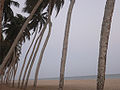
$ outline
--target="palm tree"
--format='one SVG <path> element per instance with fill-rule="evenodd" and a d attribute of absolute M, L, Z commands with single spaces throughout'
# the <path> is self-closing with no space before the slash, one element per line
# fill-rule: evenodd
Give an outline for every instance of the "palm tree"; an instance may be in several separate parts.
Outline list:
<path fill-rule="evenodd" d="M 5 66 L 7 63 L 10 57 L 13 52 L 21 37 L 23 33 L 23 32 L 26 28 L 29 22 L 32 18 L 37 9 L 42 2 L 42 0 L 39 0 L 38 2 L 33 9 L 30 15 L 25 22 L 20 31 L 13 43 L 8 53 L 4 59 L 4 61 L 3 61 L 1 66 L 0 69 L 0 74 L 4 73 Z"/>
<path fill-rule="evenodd" d="M 12 19 L 13 15 L 14 17 L 13 12 L 10 6 L 12 5 L 15 6 L 19 7 L 19 3 L 12 0 L 0 0 L 0 66 L 3 61 L 4 55 L 5 53 L 4 52 L 8 53 L 5 51 L 7 51 L 9 46 L 6 48 L 5 48 L 8 44 L 5 45 L 4 37 L 3 37 L 2 33 L 4 26 L 8 20 L 9 22 L 11 17 Z"/>
<path fill-rule="evenodd" d="M 35 13 L 39 7 L 43 7 L 43 10 L 47 6 L 46 4 L 44 5 L 44 3 L 47 3 L 48 2 L 48 0 L 44 1 L 43 0 L 37 0 L 38 2 L 37 1 L 33 9 L 33 10 L 31 9 L 32 10 L 30 15 L 24 24 L 23 27 L 21 29 L 17 37 L 16 38 L 8 53 L 4 59 L 4 62 L 2 64 L 0 68 L 0 73 L 2 73 L 4 68 L 5 68 L 5 66 L 9 58 L 10 57 L 16 45 L 16 46 L 18 41 L 19 41 L 20 37 L 22 36 L 22 33 L 24 30 L 26 28 L 30 20 L 30 21 Z M 60 9 L 61 5 L 63 5 L 64 4 L 64 0 L 52 0 L 53 3 L 54 5 L 53 6 L 55 5 L 57 9 L 57 15 Z M 33 2 L 31 6 L 33 6 Z M 53 1 L 55 1 L 53 2 Z M 29 0 L 28 0 L 29 1 Z M 55 2 L 55 3 L 54 3 Z M 41 6 L 40 6 L 41 5 Z"/>
<path fill-rule="evenodd" d="M 25 69 L 25 71 L 23 76 L 23 79 L 22 79 L 22 85 L 21 85 L 21 89 L 23 87 L 24 81 L 25 80 L 25 77 L 27 72 L 28 66 L 29 66 L 29 70 L 28 70 L 27 78 L 26 78 L 25 86 L 24 86 L 24 89 L 26 89 L 29 77 L 30 76 L 31 70 L 32 69 L 37 53 L 41 43 L 41 40 L 42 40 L 43 35 L 47 26 L 47 24 L 46 23 L 43 29 L 38 37 L 34 45 L 33 50 L 30 57 L 29 57 L 29 60 Z M 38 45 L 37 45 L 37 42 L 38 42 Z M 36 47 L 36 50 L 35 50 L 35 47 Z M 36 51 L 34 52 L 34 50 Z M 37 48 L 36 45 L 37 45 Z M 34 56 L 33 56 L 34 53 Z M 32 57 L 34 57 L 32 58 Z M 32 62 L 30 63 L 30 62 Z M 32 61 L 31 61 L 32 60 Z M 30 65 L 30 66 L 29 66 Z"/>
<path fill-rule="evenodd" d="M 66 26 L 65 31 L 64 39 L 63 46 L 62 55 L 61 62 L 60 75 L 59 88 L 58 90 L 63 90 L 64 84 L 64 76 L 65 66 L 67 54 L 68 42 L 69 34 L 70 26 L 71 16 L 73 8 L 75 1 L 76 0 L 70 0 L 70 4 L 67 16 Z"/>
<path fill-rule="evenodd" d="M 0 43 L 2 42 L 2 15 L 3 15 L 4 2 L 5 0 L 2 0 L 0 1 Z M 1 55 L 1 52 L 0 55 Z M 2 45 L 0 44 L 0 45 Z M 2 51 L 0 50 L 0 51 Z"/>
<path fill-rule="evenodd" d="M 102 24 L 101 35 L 100 42 L 99 55 L 98 70 L 97 85 L 97 90 L 103 90 L 104 88 L 105 77 L 106 65 L 106 58 L 107 54 L 108 44 L 110 32 L 111 25 L 113 13 L 114 8 L 115 0 L 107 0 L 105 8 L 103 21 Z"/>
<path fill-rule="evenodd" d="M 1 0 L 0 3 L 0 8 L 1 6 L 0 11 L 0 48 L 1 46 L 0 51 L 0 56 L 1 54 L 0 61 L 0 65 L 2 63 L 3 59 L 2 45 L 3 40 L 2 31 L 3 28 L 6 23 L 6 22 L 10 21 L 10 20 L 14 15 L 12 10 L 10 6 L 13 5 L 17 7 L 19 7 L 19 3 L 12 0 Z M 2 24 L 2 22 L 3 22 L 3 23 Z"/>
<path fill-rule="evenodd" d="M 17 14 L 17 16 L 13 17 L 12 18 L 8 23 L 6 21 L 6 25 L 5 23 L 3 30 L 6 36 L 4 41 L 3 42 L 5 45 L 6 43 L 6 47 L 4 44 L 3 53 L 3 59 L 9 50 L 13 42 L 20 30 L 20 29 L 25 21 L 26 19 L 26 17 L 21 16 L 23 15 Z M 9 62 L 7 62 L 7 66 L 8 68 L 6 74 L 6 83 L 10 77 L 9 76 L 11 72 L 11 70 L 15 69 L 12 67 L 16 67 L 13 65 L 17 64 L 17 63 L 19 60 L 19 56 L 21 53 L 21 48 L 23 40 L 25 42 L 26 37 L 28 39 L 30 39 L 30 34 L 29 30 L 26 29 L 24 33 L 23 31 L 23 34 L 20 40 L 19 41 L 19 42 L 15 48 L 15 49 L 9 60 Z M 16 68 L 15 71 L 16 73 Z M 15 59 L 14 57 L 15 55 Z"/>
<path fill-rule="evenodd" d="M 4 72 L 4 70 L 8 61 L 8 60 L 12 54 L 14 50 L 14 49 L 22 36 L 22 34 L 24 32 L 24 29 L 27 27 L 28 24 L 28 26 L 30 25 L 29 22 L 32 19 L 32 16 L 33 16 L 33 20 L 32 21 L 33 23 L 35 23 L 35 25 L 36 25 L 36 22 L 35 22 L 36 21 L 36 18 L 34 19 L 34 14 L 35 16 L 38 14 L 35 15 L 35 12 L 37 12 L 37 9 L 39 7 L 39 5 L 41 5 L 41 3 L 43 3 L 41 7 L 43 7 L 46 8 L 44 7 L 44 3 L 42 2 L 42 0 L 39 0 L 38 2 L 33 9 L 29 17 L 27 19 L 23 26 L 21 29 L 17 37 L 16 38 L 13 43 L 12 46 L 10 49 L 1 66 L 1 68 L 0 68 L 0 73 Z M 63 5 L 64 2 L 63 0 L 52 0 L 52 3 L 51 3 L 53 6 L 51 10 L 51 14 L 52 14 L 52 10 L 55 5 L 57 9 L 57 14 L 58 14 L 58 12 L 59 12 L 61 5 Z M 28 78 L 29 78 L 29 74 L 28 74 Z M 47 6 L 46 4 L 45 6 Z M 33 65 L 31 64 L 31 65 Z M 29 70 L 30 71 L 30 69 Z M 46 2 L 46 1 L 45 2 Z M 54 2 L 53 1 L 54 1 Z M 37 22 L 38 23 L 38 22 Z M 36 27 L 36 26 L 35 27 Z M 32 67 L 32 66 L 31 66 Z"/>
<path fill-rule="evenodd" d="M 35 90 L 36 88 L 38 76 L 39 71 L 41 62 L 42 62 L 43 55 L 46 47 L 51 33 L 51 29 L 52 25 L 51 21 L 49 21 L 49 31 L 45 41 L 42 49 L 40 55 L 39 60 L 37 64 L 35 75 L 34 83 L 33 88 L 32 90 Z"/>
<path fill-rule="evenodd" d="M 35 40 L 37 34 L 37 30 L 36 29 L 35 34 L 33 38 L 32 43 L 31 43 L 27 52 L 25 56 L 24 60 L 20 73 L 18 83 L 18 88 L 20 86 L 20 82 L 23 71 L 27 58 L 29 52 Z"/>
<path fill-rule="evenodd" d="M 13 12 L 10 6 L 13 5 L 17 7 L 19 7 L 19 3 L 15 1 L 11 0 L 1 0 L 0 3 L 0 8 L 1 6 L 0 11 L 0 41 L 2 38 L 2 22 L 4 18 L 4 23 L 10 20 L 10 18 L 14 16 L 13 13 Z"/>
<path fill-rule="evenodd" d="M 58 14 L 61 8 L 64 4 L 64 0 L 52 0 L 51 1 L 51 15 L 54 7 L 55 7 L 57 11 L 57 15 Z M 26 4 L 25 2 L 26 5 L 23 10 L 25 12 L 30 13 L 31 12 L 33 8 L 36 4 L 38 1 L 39 0 L 33 0 L 35 1 L 31 0 L 26 0 Z M 50 0 L 47 0 L 43 1 L 39 7 L 36 12 L 42 12 L 49 4 L 49 2 Z"/>
<path fill-rule="evenodd" d="M 49 24 L 48 20 L 45 24 L 43 29 L 40 34 L 42 34 L 39 36 L 41 36 L 39 40 L 39 43 L 36 50 L 34 54 L 34 57 L 33 54 L 34 50 L 36 46 L 36 44 L 35 44 L 32 52 L 28 62 L 23 76 L 22 85 L 21 87 L 23 87 L 24 82 L 27 70 L 29 65 L 30 65 L 30 67 L 28 71 L 27 77 L 26 80 L 24 89 L 26 89 L 27 85 L 27 84 L 29 77 L 33 64 L 35 60 L 36 55 L 38 51 L 40 44 L 42 38 L 45 30 L 47 26 L 48 22 Z M 59 6 L 56 6 L 57 10 L 57 14 L 58 14 L 60 7 L 63 5 L 64 1 L 63 0 L 59 0 L 55 1 L 57 0 L 52 0 L 50 4 L 51 4 L 50 16 L 52 13 L 53 8 L 56 4 L 57 5 Z M 37 18 L 35 17 L 39 15 L 37 14 L 45 9 L 45 7 L 47 7 L 49 3 L 48 4 L 49 0 L 47 0 L 42 3 L 41 4 L 36 12 L 33 17 L 35 18 Z M 31 1 L 32 0 L 27 0 L 26 3 L 26 8 L 25 6 L 24 11 L 27 11 L 29 14 L 30 10 L 31 7 L 29 7 L 31 3 L 31 2 L 34 2 L 32 3 L 33 7 L 35 5 L 33 4 L 35 2 Z M 33 56 L 32 62 L 31 60 L 32 56 Z M 31 62 L 31 64 L 30 64 L 30 60 Z M 59 1 L 59 4 L 58 3 Z M 38 21 L 39 23 L 39 20 Z"/>
<path fill-rule="evenodd" d="M 9 50 L 13 42 L 20 30 L 20 29 L 25 21 L 26 19 L 26 17 L 21 16 L 23 15 L 17 14 L 17 16 L 13 17 L 12 17 L 11 21 L 5 24 L 4 25 L 3 32 L 6 36 L 3 42 L 3 43 L 7 44 L 8 42 L 7 48 L 8 48 L 4 55 L 5 58 L 5 56 Z M 30 34 L 29 30 L 26 29 L 24 33 L 23 31 L 23 34 L 20 40 L 20 42 L 24 42 L 23 41 L 25 42 L 25 38 L 30 39 Z M 17 50 L 20 52 L 21 52 L 19 49 Z M 19 44 L 18 42 L 17 46 Z"/>
<path fill-rule="evenodd" d="M 3 27 L 4 25 L 4 24 L 12 19 L 13 16 L 14 18 L 14 13 L 11 7 L 12 6 L 18 7 L 19 9 L 19 3 L 15 1 L 11 0 L 5 0 L 4 4 L 3 13 L 3 22 L 4 20 Z"/>
<path fill-rule="evenodd" d="M 38 51 L 41 43 L 41 41 L 43 37 L 45 31 L 47 27 L 48 21 L 47 21 L 42 31 L 38 37 L 39 37 L 39 39 L 37 47 L 32 60 L 30 65 L 26 79 L 25 83 L 24 90 L 26 89 L 29 78 L 31 71 L 32 68 L 36 57 Z M 23 86 L 24 80 L 24 78 L 23 78 L 22 82 L 22 86 Z M 24 76 L 25 76 L 26 73 L 24 73 Z M 29 61 L 31 58 L 30 56 Z M 35 49 L 34 47 L 33 50 Z M 35 43 L 35 45 L 36 45 L 36 44 Z M 33 54 L 33 53 L 32 52 L 32 54 Z M 26 72 L 26 71 L 25 70 L 25 72 Z"/>
<path fill-rule="evenodd" d="M 38 76 L 39 71 L 41 62 L 42 62 L 42 58 L 46 47 L 51 33 L 52 22 L 51 21 L 51 13 L 52 5 L 51 0 L 49 1 L 48 14 L 48 19 L 46 25 L 46 27 L 49 22 L 49 29 L 48 34 L 45 41 L 42 49 L 40 55 L 39 60 L 37 64 L 35 75 L 34 83 L 33 88 L 32 90 L 35 90 L 36 88 L 36 87 Z"/>
<path fill-rule="evenodd" d="M 28 26 L 30 30 L 33 29 L 33 31 L 37 32 L 36 33 L 30 46 L 28 50 L 24 59 L 24 63 L 23 63 L 19 77 L 18 88 L 20 86 L 20 82 L 23 71 L 26 61 L 26 59 L 31 48 L 33 44 L 33 43 L 35 40 L 37 33 L 38 29 L 39 31 L 39 33 L 42 27 L 45 23 L 47 18 L 46 19 L 47 15 L 46 17 L 46 12 L 44 13 L 40 14 L 42 13 L 38 13 L 38 15 L 34 15 L 32 19 L 31 23 L 28 24 Z M 36 45 L 39 38 L 37 38 L 36 43 L 35 41 L 34 47 L 31 54 L 27 64 L 26 67 L 24 74 L 24 76 L 22 82 L 22 87 L 24 82 L 24 81 L 26 73 L 27 73 L 27 70 L 30 64 L 32 56 L 33 56 Z M 41 28 L 38 28 L 39 27 Z"/>

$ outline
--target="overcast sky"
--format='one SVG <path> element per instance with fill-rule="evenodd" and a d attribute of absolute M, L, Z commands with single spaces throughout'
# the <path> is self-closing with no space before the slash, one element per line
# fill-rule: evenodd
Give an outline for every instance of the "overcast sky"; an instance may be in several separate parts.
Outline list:
<path fill-rule="evenodd" d="M 72 17 L 69 40 L 69 45 L 67 58 L 65 76 L 78 76 L 93 75 L 97 74 L 98 53 L 99 51 L 99 42 L 101 27 L 104 11 L 106 0 L 76 0 L 72 16 Z M 54 77 L 58 77 L 59 75 L 61 58 L 62 54 L 62 49 L 64 34 L 66 20 L 67 12 L 69 4 L 69 0 L 65 0 L 65 3 L 56 19 L 55 16 L 55 12 L 52 19 L 53 24 L 51 36 L 49 42 L 45 51 L 39 74 L 39 78 Z M 120 0 L 116 0 L 116 2 L 113 19 L 112 22 L 111 33 L 110 37 L 108 54 L 107 59 L 107 74 L 115 74 L 120 73 L 119 69 L 120 67 L 120 18 Z M 21 59 L 19 66 L 21 66 L 23 62 L 22 62 L 24 58 L 25 52 L 30 44 L 30 40 L 23 45 Z M 21 8 L 22 8 L 24 4 L 24 0 L 19 0 L 17 1 L 21 4 Z M 33 68 L 32 73 L 30 77 L 33 78 L 36 64 L 35 64 Z M 20 9 L 18 9 L 14 8 L 14 9 L 17 13 L 21 13 Z"/>

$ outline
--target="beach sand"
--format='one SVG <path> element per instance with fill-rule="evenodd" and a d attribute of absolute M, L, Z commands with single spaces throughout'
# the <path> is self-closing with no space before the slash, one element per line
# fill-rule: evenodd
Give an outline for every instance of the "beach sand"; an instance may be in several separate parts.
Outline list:
<path fill-rule="evenodd" d="M 65 83 L 64 90 L 96 90 L 96 80 L 65 80 Z M 60 81 L 56 80 L 38 80 L 37 89 L 35 90 L 57 90 L 58 88 L 58 82 Z M 120 90 L 120 79 L 107 79 L 105 83 L 105 89 L 103 90 Z M 22 90 L 17 88 L 18 87 L 12 88 L 11 86 L 1 85 L 0 86 L 0 90 Z M 31 88 L 33 84 L 33 80 L 31 80 L 30 79 L 29 84 L 27 88 L 27 90 L 32 90 L 32 88 Z"/>

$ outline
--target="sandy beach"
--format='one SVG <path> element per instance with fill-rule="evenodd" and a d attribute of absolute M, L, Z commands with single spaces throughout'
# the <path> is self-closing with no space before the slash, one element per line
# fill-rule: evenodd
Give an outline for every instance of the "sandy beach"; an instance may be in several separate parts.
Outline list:
<path fill-rule="evenodd" d="M 65 80 L 65 83 L 64 90 L 96 90 L 96 80 Z M 39 80 L 38 82 L 37 89 L 35 90 L 57 90 L 58 88 L 58 80 Z M 107 79 L 105 83 L 105 90 L 120 90 L 120 79 Z M 11 86 L 1 85 L 0 86 L 0 90 L 22 90 L 17 88 L 18 87 L 12 88 Z M 32 88 L 31 88 L 33 84 L 33 80 L 30 80 L 29 83 L 27 90 L 32 90 Z"/>

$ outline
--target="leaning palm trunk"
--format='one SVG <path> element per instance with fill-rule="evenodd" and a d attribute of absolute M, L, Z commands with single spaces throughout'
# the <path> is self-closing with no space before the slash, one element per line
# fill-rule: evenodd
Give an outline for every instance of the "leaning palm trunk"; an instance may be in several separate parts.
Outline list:
<path fill-rule="evenodd" d="M 68 43 L 69 34 L 70 26 L 71 16 L 73 8 L 75 1 L 76 0 L 70 0 L 70 4 L 67 16 L 67 20 L 66 25 L 64 39 L 63 46 L 62 55 L 61 62 L 60 75 L 59 87 L 58 90 L 63 90 L 64 84 L 64 76 L 65 66 L 67 53 Z"/>
<path fill-rule="evenodd" d="M 39 71 L 41 62 L 42 62 L 43 55 L 46 47 L 51 33 L 51 29 L 52 25 L 51 21 L 49 21 L 49 31 L 45 41 L 42 49 L 40 55 L 39 60 L 37 64 L 35 75 L 34 83 L 33 88 L 32 90 L 35 90 L 36 88 L 36 87 L 38 76 Z"/>
<path fill-rule="evenodd" d="M 8 68 L 5 75 L 4 81 L 7 83 L 8 83 L 12 70 L 12 68 L 14 64 L 16 57 L 15 52 L 16 54 L 15 49 L 12 57 L 12 61 L 11 64 L 9 61 L 8 64 L 10 63 L 9 67 Z"/>
<path fill-rule="evenodd" d="M 48 22 L 48 19 L 40 34 L 37 39 L 35 43 L 35 47 L 32 49 L 34 50 L 37 44 L 38 39 L 39 40 L 37 48 L 35 52 L 34 57 L 33 55 L 33 51 L 30 57 L 28 62 L 30 63 L 30 60 L 31 62 L 28 72 L 27 77 L 24 88 L 24 90 L 27 86 L 27 84 L 31 70 L 33 65 L 38 51 L 42 38 L 47 26 Z M 28 63 L 23 77 L 21 88 L 23 87 L 24 82 L 27 71 L 29 65 Z M 32 57 L 32 55 L 33 56 L 33 60 Z M 32 62 L 31 60 L 32 59 Z"/>
<path fill-rule="evenodd" d="M 7 71 L 5 75 L 4 82 L 6 82 L 6 84 L 7 84 L 11 74 L 12 66 L 14 61 L 13 59 L 10 66 L 9 66 Z"/>
<path fill-rule="evenodd" d="M 27 64 L 24 72 L 22 81 L 21 86 L 22 89 L 24 82 L 27 71 L 29 66 L 34 53 L 36 46 L 38 41 L 41 36 L 40 34 L 37 38 L 33 48 L 32 52 L 30 56 Z"/>
<path fill-rule="evenodd" d="M 41 37 L 39 42 L 41 42 L 44 32 L 45 31 L 48 24 L 49 23 L 50 23 L 51 9 L 51 0 L 50 1 L 50 2 L 48 14 L 48 19 L 43 29 L 43 33 Z M 48 34 L 47 39 L 46 39 L 41 52 L 40 58 L 38 62 L 39 65 L 42 59 L 43 55 L 45 49 L 50 35 L 51 29 L 50 27 L 50 32 Z M 35 52 L 35 54 L 31 63 L 28 73 L 27 78 L 25 84 L 24 90 L 26 89 L 28 81 L 32 67 L 35 60 L 34 60 L 36 56 L 37 52 Z M 36 50 L 38 50 L 40 45 L 40 43 L 38 43 L 38 46 Z M 37 65 L 38 70 L 39 70 L 39 66 Z M 35 76 L 36 76 L 36 75 L 35 74 Z"/>
<path fill-rule="evenodd" d="M 28 81 L 31 71 L 32 68 L 37 54 L 39 48 L 42 38 L 47 26 L 48 22 L 48 19 L 43 29 L 40 34 L 39 39 L 38 45 L 36 49 L 35 53 L 31 62 L 28 72 L 25 84 L 24 89 L 25 90 L 27 86 Z M 24 81 L 23 79 L 22 86 L 23 88 Z M 23 78 L 25 78 L 24 76 Z M 30 57 L 30 59 L 31 59 L 31 58 Z M 24 75 L 25 75 L 25 74 L 24 73 Z"/>
<path fill-rule="evenodd" d="M 0 44 L 1 46 L 2 38 L 2 18 L 4 5 L 5 0 L 0 0 Z M 1 47 L 0 46 L 0 48 L 1 48 Z M 1 51 L 1 53 L 2 53 L 2 52 Z"/>
<path fill-rule="evenodd" d="M 29 22 L 32 18 L 34 14 L 42 2 L 44 0 L 39 0 L 33 9 L 30 15 L 25 22 L 20 31 L 13 43 L 8 53 L 4 59 L 4 60 L 0 68 L 0 74 L 4 73 L 4 71 L 3 71 L 7 62 L 9 59 L 14 49 L 22 36 L 23 32 L 26 28 Z M 1 0 L 1 1 L 2 1 L 3 0 Z"/>
<path fill-rule="evenodd" d="M 50 36 L 52 24 L 51 21 L 51 0 L 49 2 L 49 7 L 48 16 L 47 25 L 49 22 L 49 31 L 45 41 L 43 45 L 43 47 L 41 51 L 39 59 L 37 65 L 36 69 L 34 82 L 33 89 L 34 90 L 36 89 L 37 80 L 38 78 L 38 74 L 40 66 L 44 52 L 48 42 Z"/>
<path fill-rule="evenodd" d="M 6 81 L 7 82 L 8 80 L 10 83 L 13 77 L 13 85 L 14 87 L 14 82 L 17 69 L 18 65 L 18 60 L 17 62 L 19 55 L 17 55 L 17 54 L 14 50 L 13 59 L 11 65 L 10 64 L 10 69 L 8 69 L 8 75 Z M 10 84 L 9 82 L 8 84 Z"/>
<path fill-rule="evenodd" d="M 0 0 L 0 61 L 2 59 L 1 54 L 2 54 L 1 50 L 2 40 L 2 18 L 4 5 L 5 0 Z M 1 83 L 3 82 L 3 76 L 4 72 L 2 72 L 0 73 Z M 1 65 L 0 68 L 2 67 Z M 1 68 L 1 70 L 2 70 L 2 69 Z"/>
<path fill-rule="evenodd" d="M 11 81 L 14 73 L 13 71 L 15 70 L 11 69 L 9 73 L 10 74 L 9 77 L 9 81 Z"/>
<path fill-rule="evenodd" d="M 19 77 L 18 84 L 18 88 L 20 86 L 20 82 L 23 71 L 26 61 L 26 59 L 31 48 L 33 44 L 37 34 L 37 29 L 36 31 L 32 41 L 31 45 L 30 45 L 28 50 L 25 56 L 23 64 L 21 70 Z"/>
<path fill-rule="evenodd" d="M 6 82 L 7 84 L 9 80 L 10 81 L 11 76 L 13 69 L 15 63 L 17 58 L 16 59 L 15 52 L 14 50 L 13 58 L 11 63 L 9 67 L 8 68 L 6 75 Z"/>
<path fill-rule="evenodd" d="M 14 69 L 14 73 L 13 78 L 12 87 L 14 87 L 15 79 L 16 74 L 18 66 L 18 63 L 16 60 L 17 63 L 13 65 L 15 66 L 13 67 Z"/>
<path fill-rule="evenodd" d="M 3 77 L 2 78 L 3 82 L 6 83 L 7 77 L 10 72 L 11 75 L 11 66 L 9 69 L 9 66 Z"/>
<path fill-rule="evenodd" d="M 115 0 L 107 0 L 105 8 L 104 16 L 102 26 L 101 33 L 100 44 L 99 55 L 98 70 L 97 85 L 97 90 L 103 90 L 104 88 L 105 77 L 106 65 L 106 58 L 108 46 L 109 37 L 110 33 L 111 24 L 113 13 L 114 8 Z"/>
<path fill-rule="evenodd" d="M 33 57 L 34 52 L 34 50 L 36 54 L 37 50 L 36 48 L 36 52 L 35 49 L 38 41 L 39 39 L 39 44 L 40 42 L 39 38 L 40 40 L 42 37 L 42 35 L 44 32 L 43 33 L 44 29 L 43 29 L 40 34 L 37 38 L 35 43 L 31 54 L 26 67 L 25 70 L 22 81 L 21 86 L 22 89 L 24 82 L 27 71 L 31 61 L 31 59 L 33 63 L 32 57 L 36 58 L 35 57 L 37 56 L 34 55 Z M 38 46 L 37 47 L 38 49 Z"/>

